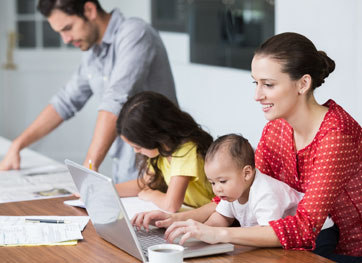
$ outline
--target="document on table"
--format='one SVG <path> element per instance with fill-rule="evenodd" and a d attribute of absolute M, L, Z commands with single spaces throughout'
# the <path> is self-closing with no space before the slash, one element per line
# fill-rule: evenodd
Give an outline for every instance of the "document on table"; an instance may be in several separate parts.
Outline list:
<path fill-rule="evenodd" d="M 85 216 L 0 216 L 0 246 L 13 246 L 36 245 L 64 245 L 75 244 L 74 240 L 78 240 L 83 239 L 81 232 L 89 221 L 89 217 Z M 25 221 L 27 219 L 56 220 L 64 220 L 65 223 L 42 223 Z M 64 241 L 74 241 L 70 243 Z"/>
<path fill-rule="evenodd" d="M 30 169 L 25 169 L 17 171 L 4 171 L 0 172 L 0 178 L 1 182 L 0 187 L 0 203 L 8 202 L 21 201 L 40 199 L 60 197 L 68 196 L 72 193 L 77 192 L 73 181 L 69 173 L 64 169 L 66 169 L 64 165 L 44 165 L 42 166 L 35 166 Z"/>

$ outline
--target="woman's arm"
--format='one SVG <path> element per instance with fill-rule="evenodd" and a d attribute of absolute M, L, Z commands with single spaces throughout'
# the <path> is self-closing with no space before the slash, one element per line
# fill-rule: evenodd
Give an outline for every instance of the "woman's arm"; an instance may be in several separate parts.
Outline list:
<path fill-rule="evenodd" d="M 190 178 L 189 176 L 172 176 L 166 193 L 163 193 L 157 190 L 152 190 L 147 188 L 139 192 L 138 196 L 144 200 L 151 201 L 155 204 L 162 209 L 170 212 L 174 212 L 178 211 L 183 203 L 186 191 Z"/>
<path fill-rule="evenodd" d="M 188 239 L 192 237 L 211 244 L 220 243 L 232 243 L 241 245 L 261 247 L 280 247 L 281 245 L 273 229 L 269 226 L 258 226 L 242 228 L 243 227 L 213 227 L 191 220 L 179 222 L 174 223 L 165 231 L 165 239 L 172 243 L 176 237 L 181 236 L 180 243 L 181 245 Z"/>

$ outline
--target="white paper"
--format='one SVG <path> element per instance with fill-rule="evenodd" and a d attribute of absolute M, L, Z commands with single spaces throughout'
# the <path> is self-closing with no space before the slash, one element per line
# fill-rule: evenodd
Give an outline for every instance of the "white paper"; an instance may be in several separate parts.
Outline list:
<path fill-rule="evenodd" d="M 89 217 L 85 216 L 0 216 L 0 246 L 13 245 L 26 245 L 30 244 L 43 245 L 66 241 L 83 239 L 81 232 L 89 221 Z M 25 220 L 28 219 L 46 219 L 63 220 L 67 223 L 62 224 L 30 222 Z"/>
<path fill-rule="evenodd" d="M 36 216 L 0 216 L 0 225 L 16 225 L 28 223 L 27 221 L 26 223 L 26 219 L 37 219 L 50 220 L 48 219 L 55 220 L 63 220 L 67 222 L 69 222 L 73 224 L 78 224 L 80 231 L 84 231 L 83 230 L 89 221 L 89 216 L 40 216 L 34 215 Z"/>
<path fill-rule="evenodd" d="M 129 218 L 130 219 L 132 219 L 137 213 L 155 210 L 162 210 L 152 202 L 148 201 L 141 200 L 140 198 L 136 197 L 124 197 L 126 198 L 121 198 L 123 206 L 124 206 L 126 211 Z"/>
<path fill-rule="evenodd" d="M 56 224 L 34 223 L 24 223 L 26 224 L 14 225 L 4 225 L 0 226 L 0 246 L 11 245 L 39 244 L 49 244 L 66 241 L 83 239 L 81 232 L 79 228 L 78 224 Z"/>

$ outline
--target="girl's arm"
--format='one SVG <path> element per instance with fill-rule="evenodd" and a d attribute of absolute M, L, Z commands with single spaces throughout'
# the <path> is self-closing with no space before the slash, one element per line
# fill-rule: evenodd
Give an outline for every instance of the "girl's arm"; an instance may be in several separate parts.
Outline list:
<path fill-rule="evenodd" d="M 142 189 L 138 186 L 137 179 L 135 179 L 133 180 L 121 183 L 116 184 L 115 186 L 118 193 L 120 197 L 128 197 L 137 196 Z"/>
<path fill-rule="evenodd" d="M 157 190 L 152 190 L 148 188 L 144 189 L 145 190 L 140 191 L 138 195 L 141 199 L 151 201 L 155 204 L 162 209 L 170 212 L 174 212 L 178 211 L 183 203 L 185 194 L 190 178 L 191 177 L 185 176 L 172 176 L 166 193 L 163 193 Z"/>
<path fill-rule="evenodd" d="M 188 239 L 192 237 L 211 244 L 220 243 L 232 243 L 241 245 L 261 247 L 280 247 L 281 245 L 273 229 L 269 226 L 238 227 L 212 227 L 195 221 L 190 219 L 186 221 L 178 222 L 173 223 L 165 232 L 165 239 L 172 243 L 176 237 L 181 236 L 180 243 L 181 245 Z"/>
<path fill-rule="evenodd" d="M 217 206 L 215 202 L 211 202 L 199 208 L 183 212 L 177 213 L 167 213 L 160 210 L 155 210 L 148 212 L 143 212 L 136 214 L 131 223 L 139 228 L 143 227 L 148 230 L 150 224 L 162 228 L 166 228 L 170 226 L 173 222 L 180 221 L 184 221 L 188 219 L 193 219 L 199 222 L 205 222 L 215 210 L 216 206 Z"/>

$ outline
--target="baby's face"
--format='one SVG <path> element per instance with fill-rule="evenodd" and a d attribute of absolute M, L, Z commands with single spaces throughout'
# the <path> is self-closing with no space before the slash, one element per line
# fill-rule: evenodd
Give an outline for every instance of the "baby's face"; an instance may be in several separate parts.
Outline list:
<path fill-rule="evenodd" d="M 226 201 L 231 202 L 238 200 L 243 197 L 243 194 L 248 194 L 248 185 L 244 179 L 244 174 L 243 170 L 239 168 L 225 151 L 221 151 L 215 155 L 213 159 L 206 162 L 204 167 L 206 175 L 208 179 L 212 186 L 214 194 L 222 199 Z"/>

